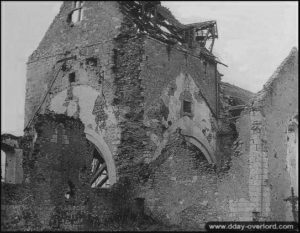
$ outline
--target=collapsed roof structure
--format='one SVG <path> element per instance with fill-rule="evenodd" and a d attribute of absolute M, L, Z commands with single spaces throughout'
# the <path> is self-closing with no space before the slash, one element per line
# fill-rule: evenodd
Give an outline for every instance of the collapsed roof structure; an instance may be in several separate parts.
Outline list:
<path fill-rule="evenodd" d="M 199 57 L 201 55 L 213 60 L 218 63 L 224 65 L 223 63 L 219 62 L 213 54 L 214 41 L 218 38 L 217 24 L 215 20 L 196 23 L 188 24 L 183 24 L 178 21 L 167 8 L 161 5 L 160 1 L 119 1 L 122 11 L 136 26 L 138 33 L 142 33 L 161 41 L 171 45 L 177 45 L 185 49 L 199 48 Z"/>

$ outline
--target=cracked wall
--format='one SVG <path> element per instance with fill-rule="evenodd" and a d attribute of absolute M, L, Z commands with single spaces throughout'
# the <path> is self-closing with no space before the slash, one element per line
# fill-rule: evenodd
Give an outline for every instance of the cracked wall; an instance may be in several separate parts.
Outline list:
<path fill-rule="evenodd" d="M 139 197 L 145 198 L 145 211 L 154 218 L 162 220 L 167 223 L 195 229 L 202 227 L 206 221 L 218 219 L 217 215 L 218 203 L 214 202 L 218 194 L 217 187 L 217 175 L 215 171 L 214 161 L 203 154 L 201 150 L 208 148 L 213 156 L 217 146 L 217 121 L 215 117 L 216 105 L 216 78 L 215 73 L 216 65 L 209 63 L 206 77 L 204 74 L 202 61 L 184 53 L 183 51 L 178 51 L 175 47 L 170 49 L 168 45 L 146 37 L 145 42 L 145 53 L 143 57 L 143 68 L 141 74 L 144 99 L 144 114 L 143 123 L 146 127 L 150 152 L 145 158 L 146 168 L 141 177 L 145 177 L 137 191 Z M 183 100 L 191 101 L 191 114 L 186 116 L 183 111 Z M 188 137 L 183 134 L 196 136 L 202 146 Z M 206 91 L 205 87 L 211 89 L 210 94 Z M 181 128 L 181 134 L 176 130 Z"/>
<path fill-rule="evenodd" d="M 38 47 L 28 59 L 27 68 L 26 100 L 25 105 L 25 126 L 36 109 L 46 91 L 49 87 L 54 71 L 53 67 L 57 65 L 55 61 L 75 55 L 87 58 L 94 57 L 99 60 L 96 69 L 99 69 L 99 74 L 92 79 L 91 77 L 86 78 L 85 74 L 77 73 L 77 76 L 81 77 L 81 81 L 88 85 L 95 86 L 104 79 L 105 85 L 111 85 L 111 72 L 112 60 L 113 38 L 118 34 L 123 16 L 119 11 L 118 7 L 116 2 L 99 2 L 95 3 L 87 1 L 84 5 L 84 16 L 82 22 L 72 27 L 67 23 L 67 15 L 72 9 L 72 2 L 64 2 L 59 13 L 53 21 L 43 39 L 40 43 Z M 63 89 L 67 84 L 67 81 L 65 80 L 58 85 Z M 103 12 L 100 14 L 97 12 Z M 82 62 L 85 63 L 84 59 Z"/>
<path fill-rule="evenodd" d="M 128 196 L 127 187 L 120 187 L 112 189 L 92 189 L 90 181 L 92 176 L 91 172 L 92 158 L 96 145 L 87 139 L 84 131 L 85 125 L 78 119 L 61 114 L 43 114 L 38 117 L 35 124 L 37 135 L 35 140 L 34 149 L 31 145 L 32 137 L 22 139 L 22 146 L 25 152 L 23 165 L 25 170 L 24 179 L 24 183 L 17 185 L 5 184 L 1 183 L 2 191 L 2 204 L 1 209 L 3 218 L 1 218 L 1 229 L 6 230 L 78 230 L 113 229 L 108 224 L 126 208 L 127 213 L 130 213 L 130 209 L 126 204 L 128 200 Z"/>
<path fill-rule="evenodd" d="M 231 214 L 235 212 L 227 197 L 222 190 L 218 191 L 221 180 L 214 165 L 219 160 L 215 153 L 219 146 L 217 140 L 218 126 L 216 117 L 218 113 L 218 82 L 216 61 L 205 56 L 198 57 L 181 47 L 164 43 L 138 32 L 136 25 L 122 14 L 117 2 L 84 2 L 82 22 L 72 25 L 68 24 L 66 18 L 71 9 L 71 3 L 65 2 L 37 49 L 28 60 L 25 114 L 27 124 L 38 106 L 47 90 L 50 90 L 39 112 L 42 119 L 41 130 L 35 137 L 28 140 L 28 159 L 25 163 L 26 176 L 28 184 L 19 188 L 29 191 L 26 187 L 31 187 L 34 199 L 26 199 L 27 206 L 17 203 L 6 208 L 28 208 L 33 202 L 36 209 L 31 210 L 34 216 L 38 216 L 36 224 L 28 217 L 28 229 L 39 228 L 79 229 L 87 227 L 90 215 L 101 219 L 115 211 L 128 212 L 135 198 L 145 198 L 146 210 L 158 220 L 162 219 L 168 223 L 196 227 L 202 226 L 207 221 L 224 219 L 231 207 Z M 84 211 L 75 211 L 76 220 L 88 221 L 76 226 L 60 223 L 58 219 L 67 220 L 68 205 L 59 206 L 65 201 L 63 192 L 68 189 L 73 190 L 68 183 L 68 179 L 77 187 L 86 183 L 75 179 L 80 171 L 91 155 L 87 139 L 103 150 L 106 163 L 115 168 L 108 171 L 114 178 L 117 185 L 113 189 L 121 187 L 110 200 L 110 192 L 103 191 L 93 192 L 88 188 L 81 187 L 76 192 L 75 206 Z M 62 116 L 75 124 L 67 123 L 60 126 L 56 118 Z M 185 113 L 183 105 L 184 100 L 191 103 L 191 113 Z M 31 132 L 25 137 L 34 137 L 34 126 Z M 224 210 L 224 215 L 218 214 L 220 205 Z M 44 214 L 37 208 L 46 205 Z M 243 204 L 243 193 L 237 200 Z M 62 161 L 55 159 L 54 150 Z M 65 167 L 56 169 L 58 163 Z M 79 201 L 90 196 L 88 201 Z M 244 178 L 236 177 L 242 183 Z M 44 162 L 50 163 L 49 167 L 45 166 Z M 34 119 L 33 125 L 40 121 Z M 54 172 L 54 179 L 49 175 Z M 31 174 L 38 174 L 35 178 Z M 100 209 L 105 209 L 103 214 Z M 52 84 L 56 72 L 56 78 Z M 174 195 L 168 196 L 175 191 Z"/>
<path fill-rule="evenodd" d="M 217 185 L 217 177 L 214 166 L 208 162 L 204 155 L 192 144 L 186 141 L 182 135 L 177 131 L 172 134 L 167 144 L 160 157 L 160 161 L 157 165 L 154 172 L 150 176 L 146 183 L 144 183 L 141 192 L 141 196 L 145 198 L 145 211 L 154 218 L 172 225 L 179 225 L 187 230 L 198 229 L 204 226 L 205 222 L 218 219 L 218 203 L 215 198 L 218 196 Z"/>
<path fill-rule="evenodd" d="M 168 139 L 168 130 L 178 124 L 179 120 L 185 116 L 183 110 L 183 100 L 187 99 L 191 102 L 192 110 L 192 116 L 190 117 L 194 124 L 193 126 L 199 128 L 203 137 L 201 141 L 205 140 L 205 144 L 211 151 L 212 155 L 216 149 L 216 121 L 209 109 L 192 77 L 188 74 L 180 73 L 162 92 L 157 101 L 148 108 L 146 112 L 144 121 L 145 125 L 149 126 L 152 130 L 147 133 L 150 135 L 151 142 L 155 144 L 157 148 L 154 155 L 150 160 L 156 159 L 159 155 L 164 146 L 164 142 Z M 157 127 L 164 127 L 166 131 L 162 130 L 158 131 Z"/>
<path fill-rule="evenodd" d="M 67 21 L 67 15 L 72 9 L 72 2 L 64 2 L 59 13 L 49 28 L 45 36 L 38 47 L 30 57 L 28 61 L 27 80 L 25 112 L 25 125 L 29 122 L 34 112 L 41 103 L 46 92 L 49 91 L 40 109 L 39 113 L 43 114 L 48 113 L 65 114 L 68 116 L 80 119 L 83 123 L 85 133 L 91 135 L 103 144 L 107 145 L 106 151 L 111 154 L 110 163 L 113 163 L 113 157 L 117 151 L 117 146 L 120 141 L 120 131 L 116 114 L 117 108 L 111 105 L 115 97 L 114 75 L 112 69 L 114 64 L 113 59 L 113 40 L 115 36 L 119 34 L 123 17 L 116 2 L 85 2 L 83 9 L 83 21 L 74 25 L 70 25 Z M 97 14 L 100 10 L 102 14 Z"/>
<path fill-rule="evenodd" d="M 216 71 L 216 64 L 208 63 L 207 74 L 204 76 L 203 64 L 204 60 L 198 59 L 181 51 L 176 48 L 147 37 L 145 41 L 144 68 L 141 74 L 143 80 L 145 104 L 144 124 L 149 128 L 147 133 L 152 141 L 148 142 L 153 145 L 154 155 L 154 159 L 158 156 L 163 144 L 167 140 L 165 131 L 175 125 L 178 120 L 184 116 L 183 109 L 183 100 L 191 101 L 192 114 L 190 118 L 201 130 L 207 142 L 211 148 L 216 149 L 216 131 L 217 126 L 215 117 L 216 109 L 216 91 L 217 87 L 215 69 Z M 211 89 L 211 93 L 206 92 L 205 87 Z M 151 157 L 146 160 L 153 160 Z"/>

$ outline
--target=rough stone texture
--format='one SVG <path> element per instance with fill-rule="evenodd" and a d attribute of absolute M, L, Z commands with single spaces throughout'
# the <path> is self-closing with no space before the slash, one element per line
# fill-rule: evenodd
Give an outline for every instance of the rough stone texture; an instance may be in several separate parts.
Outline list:
<path fill-rule="evenodd" d="M 248 103 L 250 99 L 254 97 L 254 93 L 251 92 L 236 86 L 225 82 L 220 82 L 220 88 L 223 93 L 224 93 L 223 101 L 227 99 L 228 98 L 230 99 L 231 97 L 231 102 L 229 99 L 228 103 L 229 101 L 231 105 L 241 105 L 246 104 Z"/>
<path fill-rule="evenodd" d="M 84 125 L 78 120 L 62 115 L 42 115 L 38 117 L 35 126 L 38 135 L 33 150 L 28 150 L 24 147 L 26 154 L 24 165 L 26 168 L 26 176 L 23 185 L 14 186 L 7 184 L 2 184 L 2 203 L 1 210 L 4 217 L 1 223 L 1 230 L 81 230 L 104 229 L 113 229 L 106 225 L 109 218 L 114 218 L 128 207 L 127 203 L 129 194 L 126 187 L 121 186 L 115 189 L 92 189 L 90 184 L 92 152 L 96 147 L 85 138 L 84 129 Z M 70 199 L 65 197 L 69 191 Z"/>
<path fill-rule="evenodd" d="M 16 137 L 12 135 L 8 134 L 4 134 L 2 135 L 1 136 L 1 182 L 4 181 L 2 182 L 13 184 L 19 184 L 23 182 L 23 151 L 20 147 L 20 143 L 21 137 Z"/>
<path fill-rule="evenodd" d="M 297 79 L 296 52 L 292 53 L 272 79 L 253 101 L 236 122 L 240 114 L 234 115 L 227 108 L 245 104 L 253 94 L 227 83 L 221 83 L 216 61 L 186 47 L 160 41 L 140 31 L 118 2 L 93 2 L 85 1 L 83 7 L 83 21 L 71 25 L 67 20 L 72 7 L 72 2 L 65 2 L 37 49 L 28 59 L 25 113 L 25 125 L 31 123 L 20 143 L 24 155 L 23 164 L 24 176 L 22 185 L 1 184 L 3 191 L 1 213 L 4 217 L 1 223 L 2 229 L 29 230 L 85 230 L 118 229 L 119 224 L 130 219 L 146 227 L 153 224 L 164 229 L 162 222 L 169 225 L 178 225 L 186 229 L 201 229 L 206 221 L 231 220 L 239 221 L 272 219 L 277 220 L 291 219 L 295 212 L 284 199 L 289 197 L 291 184 L 295 187 L 296 181 L 293 176 L 297 170 L 294 161 L 296 130 L 288 130 L 288 126 L 297 113 Z M 107 165 L 111 187 L 107 189 L 92 189 L 90 184 L 92 155 L 95 148 L 101 153 Z M 36 109 L 39 114 L 31 121 Z M 127 229 L 139 229 L 140 225 Z M 285 210 L 285 214 L 279 214 L 281 209 Z"/>
<path fill-rule="evenodd" d="M 244 149 L 239 151 L 241 158 L 246 156 L 248 163 L 244 164 L 243 168 L 249 171 L 246 178 L 248 185 L 248 189 L 246 189 L 246 194 L 243 198 L 244 205 L 232 204 L 231 212 L 234 213 L 247 209 L 245 220 L 251 220 L 251 212 L 256 212 L 256 218 L 253 214 L 252 217 L 258 220 L 291 221 L 296 220 L 298 208 L 295 202 L 292 209 L 292 202 L 288 200 L 292 196 L 291 189 L 298 190 L 298 183 L 296 186 L 296 176 L 291 176 L 292 171 L 294 175 L 298 168 L 296 163 L 298 154 L 294 148 L 298 147 L 296 139 L 289 143 L 288 137 L 295 138 L 297 134 L 298 120 L 298 53 L 297 49 L 293 49 L 287 58 L 286 58 L 260 92 L 253 98 L 239 120 L 240 124 L 238 128 L 239 139 L 243 144 Z M 294 122 L 293 126 L 292 135 L 287 132 L 292 120 Z M 297 198 L 298 194 L 296 190 L 294 194 Z M 247 172 L 242 171 L 242 174 L 247 174 Z"/>
<path fill-rule="evenodd" d="M 120 132 L 115 114 L 116 110 L 112 105 L 115 93 L 114 80 L 114 76 L 112 72 L 113 60 L 113 40 L 119 33 L 123 16 L 120 12 L 116 2 L 85 2 L 83 9 L 83 21 L 72 26 L 66 21 L 68 13 L 72 10 L 72 2 L 65 2 L 62 6 L 60 12 L 53 22 L 37 49 L 30 57 L 28 63 L 26 100 L 25 107 L 25 126 L 33 115 L 35 111 L 42 102 L 44 95 L 49 92 L 40 108 L 40 113 L 44 113 L 53 112 L 57 114 L 64 114 L 81 120 L 85 126 L 84 130 L 87 134 L 91 134 L 104 146 L 110 160 L 111 169 L 116 174 L 115 167 L 112 161 L 117 149 L 117 145 L 120 140 Z M 71 83 L 69 79 L 71 73 L 75 73 L 75 79 Z M 68 60 L 58 61 L 61 59 L 66 59 Z"/>
<path fill-rule="evenodd" d="M 287 134 L 289 121 L 298 115 L 298 51 L 294 48 L 289 55 L 283 62 L 267 83 L 263 90 L 253 102 L 253 107 L 260 109 L 265 121 L 264 126 L 266 146 L 266 152 L 269 175 L 267 182 L 268 186 L 271 190 L 270 211 L 270 219 L 275 220 L 294 220 L 290 203 L 283 200 L 291 196 L 291 185 L 293 178 L 290 177 L 288 170 L 289 164 L 287 160 Z M 298 185 L 293 189 L 298 191 Z M 293 155 L 297 157 L 298 153 Z"/>
<path fill-rule="evenodd" d="M 194 56 L 175 47 L 171 47 L 166 44 L 160 42 L 150 38 L 145 41 L 145 54 L 146 58 L 145 71 L 143 82 L 146 88 L 145 93 L 146 108 L 148 108 L 151 104 L 156 102 L 158 96 L 160 96 L 164 89 L 177 77 L 182 73 L 182 74 L 191 76 L 194 81 L 197 85 L 199 89 L 199 93 L 198 94 L 205 98 L 206 103 L 211 110 L 213 114 L 217 114 L 217 68 L 216 63 L 209 62 L 204 58 Z M 204 62 L 207 62 L 206 75 L 205 73 Z M 169 47 L 171 51 L 167 51 Z"/>
<path fill-rule="evenodd" d="M 217 192 L 217 176 L 213 165 L 209 164 L 207 160 L 201 152 L 192 144 L 185 141 L 184 136 L 177 131 L 172 135 L 166 147 L 162 153 L 161 158 L 154 173 L 150 177 L 148 181 L 144 184 L 141 194 L 145 199 L 145 205 L 149 213 L 156 218 L 168 223 L 182 226 L 185 230 L 198 229 L 203 227 L 206 221 L 218 221 L 218 203 L 216 202 Z"/>
<path fill-rule="evenodd" d="M 67 21 L 67 15 L 72 9 L 72 2 L 64 2 L 58 14 L 52 23 L 38 47 L 30 57 L 28 61 L 27 74 L 25 113 L 25 126 L 36 109 L 49 86 L 50 81 L 53 77 L 53 70 L 59 65 L 55 63 L 60 59 L 77 55 L 77 67 L 71 67 L 70 71 L 75 70 L 80 78 L 76 84 L 88 84 L 97 88 L 99 80 L 105 78 L 108 86 L 112 81 L 111 74 L 113 38 L 118 35 L 123 16 L 120 12 L 117 3 L 112 1 L 108 2 L 91 2 L 87 1 L 84 5 L 83 21 L 71 27 Z M 79 69 L 80 61 L 83 65 L 86 61 L 83 58 L 95 57 L 98 61 L 97 67 L 100 71 L 100 74 L 89 77 L 88 73 L 93 73 L 89 68 L 83 75 Z M 58 77 L 60 91 L 64 89 L 68 83 L 68 79 L 63 79 Z M 86 75 L 90 78 L 85 79 Z"/>

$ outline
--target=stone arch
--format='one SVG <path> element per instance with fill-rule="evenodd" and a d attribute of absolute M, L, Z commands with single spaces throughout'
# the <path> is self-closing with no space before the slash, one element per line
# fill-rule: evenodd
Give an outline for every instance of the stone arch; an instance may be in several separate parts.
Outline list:
<path fill-rule="evenodd" d="M 115 164 L 112 153 L 111 152 L 108 146 L 101 135 L 96 133 L 94 130 L 90 129 L 85 129 L 86 138 L 95 145 L 95 147 L 98 151 L 100 153 L 103 155 L 103 159 L 104 159 L 107 165 L 108 174 L 109 178 L 109 181 L 111 185 L 115 184 L 117 182 L 116 169 Z"/>
<path fill-rule="evenodd" d="M 214 148 L 211 147 L 208 141 L 202 131 L 188 116 L 184 116 L 174 123 L 171 127 L 167 129 L 163 136 L 163 139 L 161 143 L 156 150 L 154 156 L 153 160 L 154 160 L 160 155 L 162 150 L 166 145 L 168 141 L 170 135 L 178 129 L 178 128 L 181 129 L 181 133 L 185 138 L 188 141 L 197 147 L 204 155 L 210 164 L 215 163 L 216 163 L 216 159 L 214 154 L 215 152 Z"/>

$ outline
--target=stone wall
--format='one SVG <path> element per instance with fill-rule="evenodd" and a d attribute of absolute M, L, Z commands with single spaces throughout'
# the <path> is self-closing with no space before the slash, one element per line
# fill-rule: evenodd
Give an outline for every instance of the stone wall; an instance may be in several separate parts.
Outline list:
<path fill-rule="evenodd" d="M 215 167 L 219 160 L 217 152 L 223 153 L 218 142 L 218 86 L 217 67 L 215 63 L 204 57 L 196 57 L 184 49 L 161 42 L 146 35 L 138 34 L 136 26 L 122 14 L 116 2 L 86 2 L 83 6 L 83 19 L 80 23 L 70 24 L 67 19 L 71 9 L 71 2 L 65 2 L 37 49 L 30 57 L 28 63 L 25 112 L 25 126 L 27 124 L 42 101 L 39 118 L 34 119 L 30 133 L 24 139 L 27 157 L 24 162 L 25 184 L 19 187 L 8 187 L 5 193 L 12 193 L 19 197 L 5 198 L 6 207 L 2 209 L 6 217 L 4 225 L 8 230 L 13 226 L 15 217 L 22 220 L 14 229 L 63 229 L 67 230 L 90 229 L 112 229 L 102 227 L 108 217 L 119 215 L 123 215 L 131 211 L 136 198 L 144 198 L 147 212 L 157 221 L 189 227 L 195 229 L 203 226 L 204 222 L 216 220 L 247 220 L 252 218 L 244 207 L 251 201 L 248 196 L 250 185 L 245 185 L 251 175 L 243 163 L 247 161 L 246 152 L 240 157 L 233 158 L 230 172 Z M 91 149 L 94 145 L 102 152 L 107 165 L 111 183 L 115 185 L 109 190 L 92 190 L 88 182 L 88 175 L 84 174 L 91 166 Z M 187 113 L 182 105 L 184 101 L 191 102 L 191 112 Z M 68 199 L 64 195 L 69 191 L 74 191 L 72 198 Z M 231 135 L 225 144 L 230 147 L 233 140 Z"/>
<path fill-rule="evenodd" d="M 113 38 L 118 35 L 123 16 L 120 12 L 118 7 L 117 2 L 96 2 L 86 1 L 83 10 L 83 20 L 75 25 L 70 25 L 67 20 L 68 15 L 72 9 L 72 2 L 64 2 L 59 13 L 55 18 L 38 47 L 28 59 L 25 110 L 25 127 L 50 86 L 52 79 L 59 64 L 55 64 L 58 60 L 76 55 L 81 62 L 86 63 L 83 59 L 95 56 L 98 61 L 99 74 L 97 78 L 84 81 L 96 85 L 101 78 L 111 79 L 110 68 L 112 61 Z M 104 77 L 99 78 L 100 74 Z M 61 84 L 67 84 L 65 82 Z"/>
<path fill-rule="evenodd" d="M 59 13 L 51 25 L 36 51 L 30 57 L 28 63 L 25 114 L 25 124 L 26 126 L 40 105 L 39 113 L 44 114 L 51 113 L 62 114 L 79 119 L 83 122 L 86 135 L 99 142 L 101 149 L 109 168 L 111 177 L 114 177 L 112 184 L 116 182 L 117 177 L 114 161 L 121 135 L 118 125 L 117 114 L 118 108 L 112 105 L 117 91 L 114 82 L 114 75 L 112 67 L 115 66 L 114 61 L 114 38 L 120 33 L 123 16 L 120 12 L 117 2 L 90 2 L 86 1 L 83 6 L 83 18 L 80 22 L 73 24 L 68 21 L 68 16 L 72 9 L 72 2 L 64 2 Z"/>
<path fill-rule="evenodd" d="M 267 158 L 264 145 L 263 130 L 262 126 L 265 122 L 259 112 L 251 112 L 251 113 L 244 111 L 236 123 L 238 135 L 238 137 L 232 146 L 232 154 L 230 162 L 230 168 L 226 173 L 219 184 L 220 197 L 223 203 L 224 217 L 223 215 L 224 220 L 243 221 L 262 220 L 268 215 L 269 209 L 269 190 L 266 182 L 268 174 L 267 165 Z"/>
<path fill-rule="evenodd" d="M 299 189 L 295 182 L 297 176 L 291 174 L 295 174 L 298 168 L 296 163 L 298 155 L 296 148 L 297 146 L 297 140 L 295 140 L 298 124 L 298 53 L 297 49 L 293 49 L 289 55 L 283 62 L 262 89 L 251 101 L 240 117 L 237 129 L 239 136 L 237 143 L 242 145 L 236 151 L 240 156 L 232 161 L 233 166 L 243 160 L 240 173 L 245 177 L 245 182 L 237 182 L 241 190 L 245 189 L 244 194 L 238 198 L 230 201 L 230 214 L 238 220 L 249 220 L 254 219 L 258 220 L 291 221 L 295 220 L 298 213 L 297 204 L 292 200 L 299 194 L 294 190 Z M 292 135 L 289 134 L 289 125 L 294 122 L 293 126 Z M 294 193 L 290 192 L 293 186 Z M 293 142 L 289 143 L 290 137 Z"/>
<path fill-rule="evenodd" d="M 291 177 L 289 173 L 289 167 L 296 165 L 297 167 L 296 160 L 289 164 L 287 155 L 288 149 L 287 147 L 288 143 L 288 128 L 290 120 L 295 119 L 297 123 L 298 109 L 298 51 L 294 48 L 273 75 L 265 86 L 264 89 L 254 101 L 253 106 L 261 109 L 261 113 L 264 117 L 265 121 L 264 128 L 265 128 L 266 152 L 268 159 L 268 165 L 269 177 L 266 181 L 271 191 L 270 210 L 270 219 L 275 220 L 293 220 L 292 206 L 291 202 L 284 200 L 292 195 L 291 192 L 291 186 L 294 178 Z M 294 154 L 294 158 L 298 157 L 298 154 Z M 297 190 L 298 186 L 293 189 Z"/>
<path fill-rule="evenodd" d="M 14 185 L 3 183 L 1 184 L 2 192 L 1 196 L 2 200 L 1 213 L 3 217 L 1 220 L 1 229 L 6 230 L 76 230 L 113 229 L 113 226 L 107 225 L 114 219 L 121 215 L 126 208 L 127 214 L 131 214 L 127 202 L 129 194 L 126 186 L 110 189 L 95 189 L 91 188 L 91 168 L 93 152 L 95 145 L 91 142 L 87 140 L 84 131 L 84 124 L 79 120 L 64 115 L 52 114 L 47 114 L 38 116 L 35 128 L 38 136 L 36 137 L 34 147 L 26 148 L 25 143 L 29 143 L 24 141 L 22 142 L 25 152 L 25 156 L 23 165 L 25 169 L 24 184 Z M 29 137 L 27 140 L 32 141 Z"/>
<path fill-rule="evenodd" d="M 186 141 L 178 130 L 170 136 L 170 140 L 163 151 L 155 170 L 150 176 L 147 182 L 144 184 L 140 194 L 145 200 L 146 213 L 157 219 L 172 225 L 179 225 L 186 230 L 200 229 L 204 227 L 205 222 L 209 221 L 218 220 L 218 202 L 215 201 L 218 194 L 217 189 L 217 176 L 215 166 L 209 163 L 199 149 L 192 144 Z"/>
<path fill-rule="evenodd" d="M 154 39 L 148 38 L 145 42 L 145 52 L 146 65 L 145 72 L 143 75 L 143 82 L 146 88 L 145 93 L 146 109 L 152 104 L 156 102 L 158 98 L 166 87 L 176 79 L 181 73 L 190 75 L 199 88 L 200 95 L 205 98 L 206 103 L 214 115 L 218 114 L 217 113 L 217 67 L 216 63 L 213 63 L 205 58 L 199 58 L 192 55 L 188 52 L 178 48 L 158 41 Z"/>

